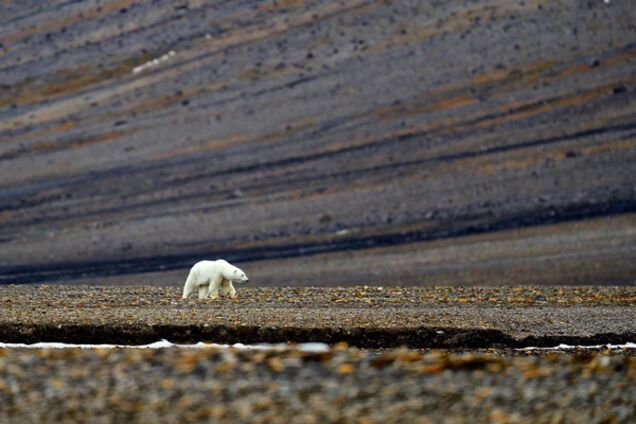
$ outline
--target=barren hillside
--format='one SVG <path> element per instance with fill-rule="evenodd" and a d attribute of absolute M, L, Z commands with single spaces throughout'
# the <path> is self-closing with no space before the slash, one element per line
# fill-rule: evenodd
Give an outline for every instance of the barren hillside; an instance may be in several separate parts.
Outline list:
<path fill-rule="evenodd" d="M 245 269 L 256 285 L 500 283 L 633 283 L 636 270 L 636 8 L 631 0 L 487 1 L 136 1 L 128 0 L 0 2 L 0 282 L 73 281 L 116 283 L 177 283 L 196 259 L 224 257 Z"/>

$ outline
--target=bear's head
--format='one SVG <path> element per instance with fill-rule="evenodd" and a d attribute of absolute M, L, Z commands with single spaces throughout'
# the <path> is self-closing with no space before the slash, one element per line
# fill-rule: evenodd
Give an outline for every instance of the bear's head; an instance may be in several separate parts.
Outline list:
<path fill-rule="evenodd" d="M 240 282 L 247 282 L 250 280 L 249 279 L 245 273 L 240 269 L 236 267 L 232 266 L 230 270 L 230 275 L 227 275 L 224 277 L 231 281 Z"/>

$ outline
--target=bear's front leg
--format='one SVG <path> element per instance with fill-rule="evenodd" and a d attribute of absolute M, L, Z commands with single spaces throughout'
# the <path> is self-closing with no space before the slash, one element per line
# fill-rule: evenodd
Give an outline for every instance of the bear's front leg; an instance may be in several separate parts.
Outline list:
<path fill-rule="evenodd" d="M 210 280 L 209 291 L 209 297 L 211 300 L 215 300 L 219 299 L 219 290 L 222 280 L 222 278 L 213 278 Z"/>
<path fill-rule="evenodd" d="M 235 299 L 237 298 L 236 291 L 231 281 L 229 281 L 229 295 L 230 299 Z"/>
<path fill-rule="evenodd" d="M 221 297 L 227 297 L 230 293 L 230 281 L 223 279 L 220 285 L 219 293 Z"/>

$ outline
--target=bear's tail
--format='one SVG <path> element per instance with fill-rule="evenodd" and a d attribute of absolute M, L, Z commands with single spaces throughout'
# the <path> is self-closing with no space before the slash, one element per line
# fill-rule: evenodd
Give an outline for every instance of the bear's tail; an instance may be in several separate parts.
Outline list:
<path fill-rule="evenodd" d="M 188 298 L 193 291 L 196 285 L 196 273 L 192 270 L 191 270 L 184 285 L 184 288 L 182 298 L 184 299 Z"/>

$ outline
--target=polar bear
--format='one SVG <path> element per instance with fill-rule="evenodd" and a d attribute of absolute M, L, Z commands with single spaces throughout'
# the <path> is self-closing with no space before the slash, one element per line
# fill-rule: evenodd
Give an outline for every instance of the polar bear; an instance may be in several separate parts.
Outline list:
<path fill-rule="evenodd" d="M 195 263 L 192 267 L 185 283 L 182 298 L 185 299 L 189 297 L 192 292 L 198 289 L 199 299 L 203 299 L 209 296 L 212 299 L 219 299 L 219 291 L 222 296 L 228 296 L 233 299 L 236 297 L 236 291 L 232 284 L 232 281 L 241 282 L 247 282 L 249 280 L 245 273 L 240 269 L 223 260 L 210 261 L 206 260 Z"/>

